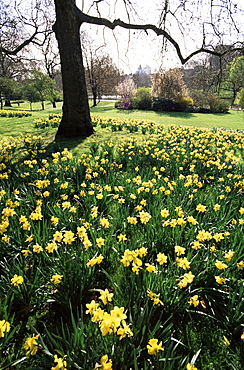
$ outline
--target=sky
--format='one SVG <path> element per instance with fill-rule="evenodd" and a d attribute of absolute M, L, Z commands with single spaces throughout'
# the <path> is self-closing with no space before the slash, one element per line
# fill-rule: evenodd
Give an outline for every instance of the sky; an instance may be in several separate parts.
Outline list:
<path fill-rule="evenodd" d="M 219 30 L 220 41 L 224 44 L 229 44 L 237 40 L 236 30 L 233 28 L 229 28 L 226 22 L 231 15 L 236 22 L 239 30 L 240 40 L 244 41 L 244 24 L 243 20 L 244 12 L 244 0 L 233 0 L 237 6 L 237 11 L 234 7 L 229 9 L 229 14 L 222 9 L 225 1 L 231 4 L 232 0 L 169 0 L 169 9 L 171 13 L 170 21 L 166 25 L 166 29 L 171 35 L 180 45 L 184 57 L 190 52 L 202 46 L 202 38 L 203 22 L 206 39 L 206 44 L 211 45 L 216 44 L 216 39 L 213 38 L 213 26 L 216 27 L 218 21 L 220 26 Z M 152 72 L 158 71 L 160 67 L 166 70 L 172 68 L 181 66 L 179 59 L 169 42 L 167 45 L 167 49 L 162 52 L 163 40 L 162 36 L 157 36 L 152 32 L 126 30 L 118 27 L 113 31 L 102 26 L 83 24 L 81 29 L 89 33 L 90 37 L 93 41 L 95 48 L 102 45 L 106 45 L 103 50 L 110 55 L 122 72 L 127 73 L 135 73 L 140 65 L 142 67 L 149 66 Z M 125 22 L 139 24 L 153 24 L 157 26 L 160 24 L 160 15 L 166 0 L 76 0 L 76 4 L 83 12 L 91 15 L 98 16 L 98 10 L 101 16 L 112 21 L 119 18 Z M 215 5 L 212 17 L 212 27 L 209 22 L 210 16 L 208 4 L 211 2 Z M 28 8 L 33 0 L 17 0 Z M 125 8 L 125 3 L 129 4 L 133 9 Z M 223 12 L 219 15 L 219 9 Z M 182 21 L 177 23 L 177 19 Z M 187 32 L 183 27 L 186 26 Z M 242 11 L 238 10 L 239 6 Z"/>
<path fill-rule="evenodd" d="M 234 8 L 229 8 L 229 12 L 224 12 L 222 6 L 224 0 L 212 0 L 215 6 L 212 15 L 212 19 L 213 26 L 209 25 L 210 16 L 208 4 L 211 0 L 204 0 L 196 2 L 195 0 L 189 0 L 183 8 L 178 8 L 179 4 L 182 4 L 182 0 L 170 0 L 170 10 L 172 14 L 176 14 L 183 22 L 177 22 L 176 17 L 171 16 L 170 21 L 167 25 L 167 29 L 173 37 L 180 44 L 184 57 L 190 52 L 202 46 L 202 32 L 203 28 L 202 23 L 204 23 L 204 30 L 206 37 L 206 44 L 213 44 L 217 42 L 213 37 L 214 28 L 219 21 L 219 40 L 226 45 L 238 39 L 234 28 L 229 28 L 226 22 L 231 15 L 237 23 L 240 31 L 240 39 L 244 41 L 243 15 L 244 17 L 244 0 L 235 0 L 235 4 L 242 9 L 242 13 Z M 151 67 L 152 72 L 158 71 L 160 67 L 167 69 L 182 66 L 174 50 L 168 42 L 167 51 L 162 52 L 163 37 L 157 36 L 150 30 L 146 36 L 145 31 L 129 31 L 124 29 L 118 28 L 112 31 L 101 26 L 97 26 L 85 24 L 81 29 L 88 30 L 95 43 L 106 44 L 106 50 L 113 59 L 120 69 L 127 73 L 134 73 L 138 68 L 140 64 L 143 67 L 147 65 Z M 164 0 L 130 0 L 130 4 L 132 4 L 135 11 L 129 11 L 130 18 L 130 22 L 140 24 L 148 23 L 158 25 L 160 20 L 160 15 L 163 8 Z M 112 20 L 119 18 L 128 23 L 128 15 L 125 9 L 124 0 L 103 0 L 97 4 L 102 17 Z M 97 16 L 97 9 L 94 7 L 95 1 L 91 0 L 77 0 L 76 2 L 78 7 L 85 12 Z M 188 33 L 184 42 L 183 34 L 187 34 L 182 26 L 186 26 Z"/>
<path fill-rule="evenodd" d="M 131 36 L 127 30 L 121 30 L 119 35 L 111 33 L 111 30 L 104 30 L 104 34 L 101 38 L 101 28 L 96 32 L 93 27 L 88 27 L 89 32 L 99 45 L 99 40 L 102 45 L 105 45 L 104 49 L 112 58 L 117 66 L 126 73 L 135 73 L 140 65 L 143 69 L 146 65 L 150 67 L 153 72 L 159 69 L 162 63 L 162 56 L 160 51 L 162 46 L 162 40 L 158 39 L 153 35 L 145 36 L 142 32 Z M 179 64 L 176 57 L 174 59 L 174 64 Z M 82 29 L 86 30 L 88 26 L 84 26 Z"/>
<path fill-rule="evenodd" d="M 168 65 L 168 68 L 181 65 L 173 52 L 162 60 L 162 55 L 161 51 L 162 45 L 162 37 L 158 37 L 150 30 L 147 35 L 144 31 L 135 31 L 117 28 L 113 31 L 104 27 L 84 24 L 81 29 L 88 31 L 91 36 L 94 40 L 96 44 L 106 45 L 106 50 L 113 59 L 118 67 L 126 73 L 135 73 L 139 67 L 149 66 L 152 71 L 158 71 L 163 62 Z M 101 11 L 101 15 L 108 18 L 111 21 L 118 18 L 128 23 L 128 17 L 126 13 L 123 1 L 118 0 L 113 8 L 111 4 L 116 2 L 110 0 L 110 7 L 106 1 L 102 4 Z M 140 6 L 134 6 L 139 15 L 139 19 L 136 17 L 130 19 L 130 23 L 155 23 L 155 16 L 159 14 L 157 2 L 152 2 L 150 9 L 154 16 L 146 17 L 142 18 L 141 14 L 148 12 L 148 0 L 140 0 Z M 90 7 L 86 6 L 82 7 L 83 0 L 77 0 L 77 5 L 86 12 Z M 97 15 L 96 11 L 95 9 L 88 14 Z M 84 2 L 88 4 L 89 0 Z"/>

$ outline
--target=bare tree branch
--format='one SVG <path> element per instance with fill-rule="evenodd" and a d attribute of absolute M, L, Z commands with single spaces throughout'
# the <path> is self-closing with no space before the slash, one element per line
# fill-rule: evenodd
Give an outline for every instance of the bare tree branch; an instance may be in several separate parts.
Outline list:
<path fill-rule="evenodd" d="M 9 50 L 4 47 L 0 45 L 0 52 L 2 52 L 9 55 L 15 55 L 20 51 L 26 46 L 31 43 L 39 32 L 38 33 L 38 28 L 37 26 L 33 34 L 27 39 L 19 45 L 14 49 L 13 50 Z"/>
<path fill-rule="evenodd" d="M 228 50 L 223 51 L 219 52 L 213 49 L 208 48 L 203 45 L 202 47 L 196 50 L 185 57 L 183 55 L 180 47 L 176 40 L 165 30 L 154 25 L 150 24 L 136 24 L 126 23 L 120 20 L 121 19 L 116 19 L 112 22 L 107 19 L 87 15 L 82 12 L 77 8 L 77 15 L 79 18 L 81 23 L 87 23 L 91 24 L 102 25 L 113 30 L 117 27 L 121 27 L 125 29 L 142 30 L 146 32 L 149 30 L 153 31 L 157 36 L 163 36 L 172 44 L 175 49 L 178 56 L 182 64 L 184 64 L 188 61 L 194 56 L 201 53 L 206 53 L 218 56 L 220 57 L 230 51 L 239 50 L 243 50 L 244 46 L 244 43 L 240 43 L 238 47 L 233 47 Z"/>

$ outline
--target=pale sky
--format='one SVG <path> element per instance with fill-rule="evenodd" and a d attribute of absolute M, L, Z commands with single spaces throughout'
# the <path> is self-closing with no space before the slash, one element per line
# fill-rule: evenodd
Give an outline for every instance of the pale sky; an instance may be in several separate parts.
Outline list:
<path fill-rule="evenodd" d="M 162 64 L 162 56 L 161 52 L 162 42 L 162 37 L 158 37 L 151 31 L 148 32 L 148 36 L 144 31 L 135 31 L 123 29 L 118 27 L 113 31 L 104 27 L 85 24 L 81 27 L 88 32 L 97 44 L 106 44 L 106 51 L 111 56 L 118 67 L 126 73 L 135 73 L 140 64 L 143 67 L 147 65 L 154 71 L 158 70 Z M 101 9 L 101 15 L 108 18 L 111 21 L 118 18 L 128 23 L 128 19 L 123 2 L 124 1 L 110 1 L 110 5 L 105 0 Z M 150 12 L 155 16 L 148 16 L 148 0 L 140 0 L 140 7 L 135 6 L 135 7 L 139 14 L 139 19 L 134 17 L 130 19 L 130 23 L 156 23 L 155 14 L 158 16 L 158 11 L 157 2 L 152 2 L 150 5 Z M 176 56 L 171 53 L 170 60 L 164 60 L 164 63 L 167 64 L 168 68 L 180 65 Z M 77 0 L 77 5 L 82 9 L 83 0 Z M 89 13 L 97 16 L 95 9 Z M 84 6 L 84 11 L 88 10 L 89 6 Z M 141 14 L 147 14 L 147 17 L 142 18 Z M 91 3 L 90 1 L 85 1 L 85 5 Z M 117 4 L 111 7 L 111 3 Z"/>
<path fill-rule="evenodd" d="M 175 52 L 168 42 L 168 52 L 161 53 L 163 36 L 158 37 L 150 30 L 147 35 L 142 31 L 135 31 L 118 28 L 112 31 L 101 26 L 92 26 L 85 23 L 81 28 L 88 31 L 97 44 L 102 44 L 106 43 L 106 50 L 116 63 L 125 73 L 134 72 L 141 66 L 149 65 L 154 72 L 162 66 L 166 69 L 182 66 Z M 170 9 L 173 14 L 176 10 L 178 15 L 184 21 L 178 23 L 176 18 L 172 17 L 167 30 L 171 35 L 180 45 L 184 56 L 196 49 L 202 47 L 202 22 L 205 21 L 204 28 L 207 46 L 216 43 L 212 36 L 213 32 L 213 28 L 209 23 L 210 15 L 208 5 L 211 0 L 204 0 L 197 2 L 193 0 L 189 0 L 183 9 L 176 9 L 183 2 L 180 0 L 170 0 Z M 129 0 L 134 7 L 135 13 L 132 11 L 128 12 L 131 18 L 128 21 L 128 15 L 125 9 L 124 0 L 103 0 L 97 4 L 99 7 L 100 15 L 112 21 L 119 18 L 125 22 L 140 24 L 151 23 L 149 24 L 159 25 L 159 17 L 165 0 Z M 213 0 L 215 7 L 216 14 L 212 13 L 212 22 L 215 26 L 217 19 L 220 19 L 220 39 L 222 44 L 231 44 L 233 40 L 237 40 L 235 29 L 231 28 L 227 29 L 226 21 L 230 13 L 222 12 L 219 18 L 219 9 L 218 5 L 223 5 L 222 0 Z M 76 2 L 78 7 L 91 15 L 98 16 L 97 10 L 94 6 L 95 2 L 92 0 L 77 0 Z M 244 13 L 240 12 L 236 13 L 234 8 L 231 8 L 232 15 L 241 31 L 240 39 L 243 43 L 244 37 L 243 19 Z M 188 32 L 187 41 L 184 43 L 182 34 L 186 34 L 182 27 L 187 25 Z M 235 3 L 244 10 L 244 0 L 236 0 Z"/>
<path fill-rule="evenodd" d="M 162 44 L 163 40 L 162 36 L 157 36 L 150 30 L 147 35 L 144 31 L 136 31 L 123 29 L 118 27 L 113 31 L 102 26 L 83 24 L 81 30 L 87 31 L 94 42 L 95 47 L 106 44 L 104 51 L 110 55 L 118 67 L 125 73 L 135 73 L 140 64 L 143 67 L 147 65 L 151 68 L 152 72 L 156 71 L 161 67 L 167 69 L 181 66 L 179 59 L 169 42 L 167 50 L 162 53 Z M 206 45 L 216 45 L 216 40 L 212 38 L 213 28 L 209 23 L 209 11 L 207 6 L 210 2 L 210 0 L 188 0 L 185 4 L 184 8 L 177 8 L 183 3 L 182 0 L 169 0 L 170 12 L 177 15 L 178 19 L 182 19 L 182 22 L 177 22 L 177 18 L 171 17 L 170 21 L 167 25 L 166 29 L 179 44 L 185 57 L 190 52 L 202 46 L 202 22 L 205 22 L 204 29 L 206 36 Z M 96 5 L 99 6 L 100 16 L 108 19 L 112 21 L 118 18 L 127 23 L 159 25 L 160 16 L 165 0 L 103 0 L 99 1 L 89 0 L 76 0 L 77 6 L 86 13 L 91 15 L 98 16 Z M 213 14 L 212 22 L 215 26 L 215 21 L 220 20 L 220 40 L 222 44 L 230 44 L 238 40 L 236 30 L 232 28 L 227 29 L 226 21 L 229 14 L 223 11 L 219 18 L 217 14 Z M 230 9 L 240 31 L 239 38 L 243 43 L 244 37 L 244 24 L 243 20 L 244 12 L 244 0 L 235 0 L 235 4 L 242 9 L 242 13 L 239 9 L 236 14 L 234 8 Z M 211 0 L 216 5 L 214 8 L 219 15 L 219 9 L 218 5 L 223 5 L 223 0 Z M 182 26 L 186 26 L 188 30 L 188 35 L 185 43 L 182 34 L 186 34 Z M 127 14 L 124 3 L 132 4 L 133 10 L 129 9 Z M 28 0 L 20 4 L 27 4 L 32 0 Z"/>

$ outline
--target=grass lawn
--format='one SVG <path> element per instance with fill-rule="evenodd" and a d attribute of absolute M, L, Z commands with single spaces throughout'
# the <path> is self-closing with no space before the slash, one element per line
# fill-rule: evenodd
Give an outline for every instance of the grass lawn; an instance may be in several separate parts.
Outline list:
<path fill-rule="evenodd" d="M 96 107 L 91 109 L 91 113 L 103 116 L 116 117 L 124 117 L 134 119 L 138 119 L 151 120 L 158 124 L 170 125 L 174 124 L 176 125 L 212 128 L 237 129 L 241 130 L 244 129 L 244 112 L 231 110 L 228 114 L 205 114 L 195 113 L 173 112 L 159 112 L 136 110 L 121 110 L 114 108 L 111 103 L 107 104 L 107 103 L 102 102 Z"/>
<path fill-rule="evenodd" d="M 231 110 L 226 114 L 205 114 L 195 113 L 173 112 L 159 112 L 135 110 L 121 110 L 114 108 L 114 102 L 106 101 L 101 101 L 97 107 L 91 107 L 91 114 L 106 117 L 113 117 L 150 120 L 155 122 L 158 125 L 176 125 L 212 128 L 214 127 L 219 128 L 240 130 L 244 129 L 244 111 Z M 33 103 L 32 117 L 23 118 L 23 117 L 18 119 L 6 118 L 1 119 L 2 124 L 0 128 L 0 136 L 13 136 L 18 135 L 21 133 L 37 133 L 32 124 L 33 120 L 40 117 L 47 117 L 51 113 L 59 113 L 62 109 L 62 103 L 57 103 L 57 109 L 53 108 L 51 103 L 47 102 L 45 105 L 46 110 L 41 110 L 40 103 Z M 29 104 L 27 102 L 20 104 L 20 109 L 29 109 Z M 18 110 L 18 108 L 14 107 L 10 109 Z"/>
<path fill-rule="evenodd" d="M 168 126 L 172 125 L 211 128 L 219 128 L 239 130 L 244 130 L 244 112 L 240 111 L 231 111 L 226 114 L 197 114 L 177 112 L 160 112 L 133 110 L 121 110 L 114 108 L 114 102 L 108 101 L 101 101 L 97 107 L 91 107 L 91 113 L 93 116 L 147 120 L 154 121 L 156 126 Z M 57 108 L 53 108 L 50 102 L 45 102 L 45 110 L 41 110 L 41 103 L 32 103 L 32 116 L 19 118 L 0 118 L 0 137 L 12 137 L 17 138 L 21 135 L 31 134 L 32 135 L 41 135 L 51 151 L 55 150 L 59 150 L 66 147 L 74 153 L 87 152 L 89 149 L 89 142 L 91 139 L 98 142 L 109 141 L 116 143 L 128 137 L 128 133 L 124 130 L 116 132 L 116 136 L 109 128 L 102 128 L 98 125 L 95 129 L 95 134 L 87 140 L 83 140 L 79 139 L 71 141 L 64 141 L 54 148 L 51 144 L 55 139 L 56 128 L 38 129 L 34 127 L 33 120 L 41 117 L 46 118 L 52 113 L 60 113 L 62 110 L 62 102 L 57 103 Z M 25 109 L 29 110 L 29 103 L 25 102 L 18 107 L 12 107 L 11 110 Z M 142 139 L 142 135 L 138 132 L 130 133 L 130 137 L 134 137 L 138 140 Z"/>

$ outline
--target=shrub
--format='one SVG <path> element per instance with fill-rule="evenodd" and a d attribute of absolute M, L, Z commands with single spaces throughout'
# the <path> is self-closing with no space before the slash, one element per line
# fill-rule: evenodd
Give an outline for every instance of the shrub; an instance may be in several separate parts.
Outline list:
<path fill-rule="evenodd" d="M 123 97 L 122 99 L 115 102 L 115 108 L 129 109 L 133 109 L 134 107 L 132 105 L 131 98 L 127 97 Z"/>
<path fill-rule="evenodd" d="M 178 111 L 176 112 L 182 111 L 182 108 L 180 104 L 179 103 L 172 100 L 169 100 L 161 98 L 155 98 L 154 96 L 152 103 L 152 110 L 155 111 Z"/>
<path fill-rule="evenodd" d="M 115 108 L 121 108 L 121 100 L 117 100 L 114 105 Z"/>
<path fill-rule="evenodd" d="M 199 113 L 212 113 L 212 112 L 210 108 L 203 107 L 199 106 L 201 107 L 196 107 L 196 111 L 194 112 Z"/>
<path fill-rule="evenodd" d="M 143 110 L 146 110 L 151 109 L 152 103 L 151 90 L 152 89 L 148 88 L 141 87 L 137 89 L 136 98 L 132 98 L 132 103 L 133 101 L 135 106 L 136 104 L 136 108 Z"/>
<path fill-rule="evenodd" d="M 152 104 L 151 89 L 149 88 L 138 88 L 136 94 L 136 96 L 132 97 L 127 96 L 116 102 L 115 103 L 115 108 L 132 109 L 136 109 L 147 110 L 151 109 Z"/>
<path fill-rule="evenodd" d="M 180 105 L 182 109 L 183 110 L 187 109 L 189 107 L 194 105 L 194 103 L 193 99 L 189 98 L 191 97 L 184 96 L 180 98 L 177 101 Z"/>
<path fill-rule="evenodd" d="M 209 104 L 211 112 L 214 113 L 227 113 L 229 109 L 228 103 L 225 101 L 220 99 L 213 95 L 210 95 L 208 99 Z"/>
<path fill-rule="evenodd" d="M 190 95 L 194 101 L 194 106 L 199 107 L 204 107 L 208 105 L 208 100 L 205 93 L 203 91 L 194 89 L 190 91 Z"/>
<path fill-rule="evenodd" d="M 153 76 L 153 85 L 152 90 L 155 97 L 163 98 L 169 100 L 176 100 L 183 96 L 187 96 L 187 88 L 184 82 L 183 78 L 183 74 L 182 70 L 178 68 L 168 70 L 167 72 L 161 71 L 157 73 Z"/>

